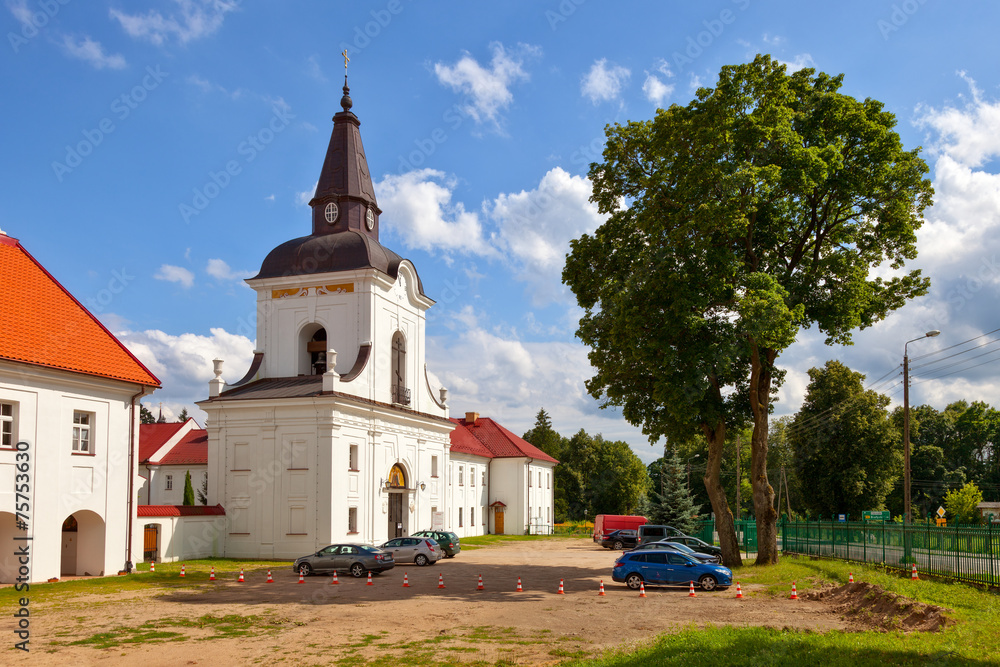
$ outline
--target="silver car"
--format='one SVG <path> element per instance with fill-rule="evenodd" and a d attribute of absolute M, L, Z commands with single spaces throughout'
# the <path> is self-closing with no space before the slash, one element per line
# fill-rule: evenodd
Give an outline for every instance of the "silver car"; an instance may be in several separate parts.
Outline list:
<path fill-rule="evenodd" d="M 336 570 L 349 573 L 356 578 L 364 577 L 368 572 L 379 573 L 392 569 L 395 564 L 392 555 L 376 547 L 358 544 L 339 544 L 326 547 L 313 554 L 299 558 L 293 563 L 293 571 L 309 575 L 315 572 L 330 571 Z"/>
<path fill-rule="evenodd" d="M 433 564 L 443 557 L 443 551 L 435 540 L 425 537 L 398 537 L 390 540 L 381 545 L 381 549 L 392 554 L 393 560 L 397 562 L 412 562 L 419 566 Z"/>

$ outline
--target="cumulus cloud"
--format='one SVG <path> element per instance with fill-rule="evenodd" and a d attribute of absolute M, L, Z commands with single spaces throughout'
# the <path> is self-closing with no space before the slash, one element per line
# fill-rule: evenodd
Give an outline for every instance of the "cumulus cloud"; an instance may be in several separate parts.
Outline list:
<path fill-rule="evenodd" d="M 106 54 L 100 42 L 94 41 L 88 36 L 78 39 L 66 34 L 63 38 L 63 47 L 70 56 L 85 61 L 97 69 L 107 68 L 112 69 L 122 69 L 126 67 L 126 60 L 121 54 Z"/>
<path fill-rule="evenodd" d="M 110 9 L 110 16 L 117 20 L 126 33 L 135 38 L 145 39 L 160 46 L 172 38 L 182 44 L 213 34 L 221 27 L 227 14 L 238 9 L 239 3 L 235 0 L 173 0 L 177 7 L 177 13 L 170 13 L 166 16 L 155 10 L 150 10 L 144 14 L 128 14 L 116 9 Z"/>
<path fill-rule="evenodd" d="M 499 128 L 500 113 L 514 101 L 510 88 L 513 84 L 530 78 L 523 66 L 525 58 L 540 55 L 540 48 L 520 43 L 509 51 L 500 42 L 494 42 L 489 45 L 493 54 L 488 68 L 483 66 L 467 51 L 453 66 L 435 62 L 434 72 L 439 82 L 468 97 L 468 103 L 462 106 L 463 111 L 478 123 L 488 121 Z"/>
<path fill-rule="evenodd" d="M 619 98 L 623 85 L 628 81 L 631 73 L 629 69 L 613 64 L 609 66 L 606 57 L 595 61 L 588 73 L 584 76 L 581 82 L 581 94 L 595 104 L 606 101 L 613 101 Z"/>
<path fill-rule="evenodd" d="M 194 274 L 186 268 L 165 264 L 164 263 L 154 275 L 154 279 L 179 283 L 185 288 L 189 288 L 193 286 L 194 280 Z"/>
<path fill-rule="evenodd" d="M 206 268 L 206 272 L 211 276 L 220 280 L 242 280 L 253 275 L 253 271 L 234 271 L 223 259 L 209 259 Z"/>
<path fill-rule="evenodd" d="M 775 59 L 780 63 L 785 65 L 789 74 L 805 68 L 816 68 L 817 66 L 811 55 L 806 53 L 796 55 L 790 60 Z"/>
<path fill-rule="evenodd" d="M 665 83 L 659 79 L 657 75 L 653 74 L 648 74 L 642 88 L 643 92 L 648 100 L 658 107 L 662 107 L 665 101 L 672 93 L 674 89 L 674 85 Z"/>

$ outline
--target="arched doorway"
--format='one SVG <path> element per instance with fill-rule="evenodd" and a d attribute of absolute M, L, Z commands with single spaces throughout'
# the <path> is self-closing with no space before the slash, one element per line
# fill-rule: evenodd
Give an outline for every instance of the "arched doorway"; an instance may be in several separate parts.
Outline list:
<path fill-rule="evenodd" d="M 62 550 L 60 571 L 62 575 L 70 575 L 103 576 L 105 557 L 105 521 L 97 514 L 88 510 L 81 510 L 66 518 L 62 527 Z"/>
<path fill-rule="evenodd" d="M 326 371 L 326 357 L 328 349 L 327 334 L 325 328 L 318 324 L 314 323 L 302 328 L 299 333 L 299 355 L 297 366 L 299 375 L 323 375 Z"/>
<path fill-rule="evenodd" d="M 403 536 L 408 534 L 408 514 L 405 499 L 407 495 L 406 472 L 399 463 L 392 465 L 386 484 L 386 489 L 389 497 L 388 526 L 388 534 L 390 538 Z"/>
<path fill-rule="evenodd" d="M 19 535 L 24 536 L 25 532 L 16 530 L 16 518 L 14 514 L 7 512 L 0 512 L 0 551 L 0 584 L 15 583 L 18 575 L 19 563 L 15 552 L 17 544 L 31 544 L 26 542 L 15 542 L 14 538 Z"/>

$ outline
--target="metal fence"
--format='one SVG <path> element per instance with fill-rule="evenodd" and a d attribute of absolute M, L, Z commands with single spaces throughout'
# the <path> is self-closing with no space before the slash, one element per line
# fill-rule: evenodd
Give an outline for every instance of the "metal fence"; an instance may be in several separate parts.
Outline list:
<path fill-rule="evenodd" d="M 780 526 L 782 552 L 831 557 L 846 560 L 880 564 L 908 571 L 915 562 L 919 571 L 975 583 L 995 586 L 1000 585 L 1000 528 L 988 523 L 982 526 L 960 525 L 939 527 L 929 524 L 904 524 L 876 522 L 793 522 L 783 521 Z"/>

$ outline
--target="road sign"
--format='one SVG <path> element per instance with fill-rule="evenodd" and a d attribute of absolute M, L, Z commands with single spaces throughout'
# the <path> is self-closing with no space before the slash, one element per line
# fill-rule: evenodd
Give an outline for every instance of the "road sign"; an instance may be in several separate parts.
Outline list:
<path fill-rule="evenodd" d="M 945 509 L 943 507 L 939 506 L 937 513 L 938 517 L 943 518 L 945 517 L 946 513 Z"/>
<path fill-rule="evenodd" d="M 888 511 L 863 511 L 863 521 L 887 521 L 891 520 L 891 513 Z"/>
<path fill-rule="evenodd" d="M 844 514 L 839 514 L 838 517 L 839 522 L 846 522 L 846 515 Z"/>

